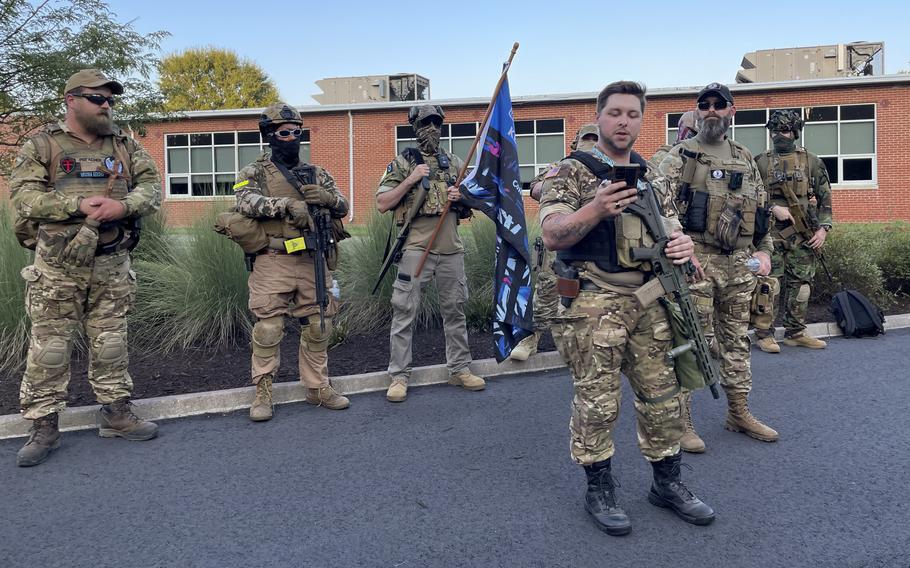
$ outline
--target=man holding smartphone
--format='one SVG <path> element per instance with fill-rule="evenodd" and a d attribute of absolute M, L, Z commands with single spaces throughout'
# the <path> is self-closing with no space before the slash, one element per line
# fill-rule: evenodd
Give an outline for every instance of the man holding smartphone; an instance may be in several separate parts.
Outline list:
<path fill-rule="evenodd" d="M 720 358 L 723 385 L 728 401 L 728 412 L 724 428 L 767 442 L 777 441 L 778 433 L 751 415 L 747 400 L 752 385 L 749 341 L 747 335 L 752 297 L 757 280 L 746 264 L 750 257 L 759 259 L 759 276 L 770 274 L 772 242 L 767 232 L 763 237 L 756 221 L 767 214 L 765 189 L 757 166 L 749 149 L 725 136 L 735 113 L 732 94 L 724 84 L 712 83 L 700 90 L 697 99 L 697 135 L 676 145 L 662 161 L 659 168 L 677 202 L 683 226 L 694 241 L 701 279 L 691 287 L 703 328 Z M 689 417 L 686 429 L 696 436 Z"/>
<path fill-rule="evenodd" d="M 628 377 L 634 394 L 640 450 L 653 467 L 654 480 L 647 499 L 654 505 L 671 509 L 684 520 L 697 525 L 709 525 L 715 517 L 712 509 L 693 495 L 680 480 L 681 457 L 679 440 L 683 430 L 681 392 L 667 354 L 673 343 L 667 310 L 657 301 L 644 306 L 634 292 L 649 278 L 649 267 L 632 259 L 631 248 L 654 244 L 638 217 L 623 211 L 643 191 L 655 191 L 668 216 L 664 222 L 673 229 L 665 253 L 677 264 L 687 263 L 693 251 L 692 240 L 683 233 L 668 204 L 668 196 L 650 185 L 653 177 L 643 158 L 631 150 L 641 130 L 646 89 L 636 82 L 620 81 L 606 86 L 597 97 L 598 142 L 591 150 L 574 152 L 545 174 L 540 214 L 544 244 L 557 252 L 556 269 L 562 309 L 552 322 L 557 345 L 573 376 L 575 394 L 570 425 L 572 459 L 584 467 L 588 482 L 584 506 L 600 529 L 612 535 L 626 535 L 631 529 L 630 519 L 617 503 L 611 460 L 614 453 L 613 432 L 620 408 L 620 372 Z"/>

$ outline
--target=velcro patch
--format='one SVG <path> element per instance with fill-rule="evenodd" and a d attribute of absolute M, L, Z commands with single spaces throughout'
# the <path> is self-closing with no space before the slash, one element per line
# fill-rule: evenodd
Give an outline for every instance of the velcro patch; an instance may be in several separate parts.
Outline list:
<path fill-rule="evenodd" d="M 244 180 L 233 185 L 233 190 L 237 190 L 249 184 L 249 180 Z"/>
<path fill-rule="evenodd" d="M 550 168 L 546 174 L 545 173 L 544 179 L 555 177 L 558 175 L 560 169 L 560 165 L 554 165 L 554 166 Z"/>

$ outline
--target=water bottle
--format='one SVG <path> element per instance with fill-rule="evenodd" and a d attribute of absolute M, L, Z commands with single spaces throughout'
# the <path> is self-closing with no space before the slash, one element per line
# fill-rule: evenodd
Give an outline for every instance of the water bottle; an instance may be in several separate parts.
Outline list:
<path fill-rule="evenodd" d="M 751 272 L 756 273 L 759 271 L 761 264 L 758 258 L 751 257 L 746 261 L 746 265 Z"/>
<path fill-rule="evenodd" d="M 336 300 L 340 300 L 340 288 L 337 280 L 333 278 L 332 281 L 332 285 L 329 291 Z"/>

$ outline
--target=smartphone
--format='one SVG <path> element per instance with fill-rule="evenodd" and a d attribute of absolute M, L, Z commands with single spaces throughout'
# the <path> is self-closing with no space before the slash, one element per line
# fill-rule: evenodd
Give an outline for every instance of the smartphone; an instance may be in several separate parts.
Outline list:
<path fill-rule="evenodd" d="M 637 163 L 630 165 L 623 165 L 613 166 L 611 174 L 611 181 L 614 182 L 625 181 L 627 188 L 636 188 L 639 175 L 640 167 Z"/>

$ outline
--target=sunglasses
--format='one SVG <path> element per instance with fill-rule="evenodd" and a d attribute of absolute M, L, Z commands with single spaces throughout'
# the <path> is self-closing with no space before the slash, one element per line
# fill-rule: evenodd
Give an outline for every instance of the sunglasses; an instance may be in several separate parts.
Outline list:
<path fill-rule="evenodd" d="M 296 128 L 298 129 L 289 130 L 285 129 L 276 131 L 275 134 L 281 137 L 289 137 L 293 136 L 295 138 L 299 137 L 302 133 L 302 129 Z"/>
<path fill-rule="evenodd" d="M 118 101 L 113 97 L 106 97 L 100 94 L 72 94 L 72 96 L 84 98 L 90 102 L 96 105 L 100 106 L 107 102 L 110 107 L 114 107 Z"/>
<path fill-rule="evenodd" d="M 729 105 L 728 101 L 721 100 L 713 103 L 708 101 L 701 101 L 697 103 L 697 108 L 702 111 L 708 111 L 712 106 L 716 110 L 725 110 Z"/>
<path fill-rule="evenodd" d="M 419 122 L 419 126 L 423 127 L 428 125 L 432 124 L 437 127 L 441 127 L 442 123 L 442 119 L 436 116 L 432 116 L 423 120 Z"/>

